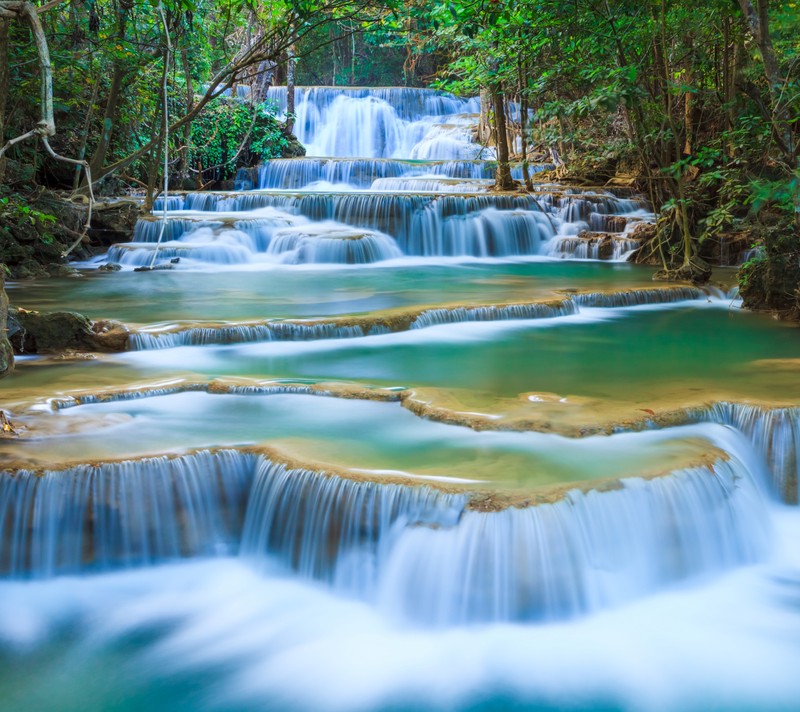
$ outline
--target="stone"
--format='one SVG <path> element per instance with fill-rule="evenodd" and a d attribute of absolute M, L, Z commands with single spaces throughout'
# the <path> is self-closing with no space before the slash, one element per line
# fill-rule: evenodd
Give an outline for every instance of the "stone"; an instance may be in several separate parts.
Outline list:
<path fill-rule="evenodd" d="M 109 320 L 93 322 L 83 315 L 71 311 L 41 312 L 31 311 L 11 307 L 10 312 L 9 327 L 10 342 L 16 353 L 25 354 L 60 354 L 66 352 L 116 352 L 126 350 L 129 332 L 126 326 L 118 322 Z"/>
<path fill-rule="evenodd" d="M 0 378 L 4 377 L 13 371 L 14 363 L 14 359 L 13 350 L 7 336 L 8 300 L 4 287 L 5 275 L 0 270 Z"/>
<path fill-rule="evenodd" d="M 88 231 L 93 243 L 106 246 L 117 243 L 130 241 L 136 222 L 141 214 L 141 201 L 134 199 L 120 199 L 104 202 L 99 202 L 94 206 L 92 218 L 92 227 Z"/>
<path fill-rule="evenodd" d="M 82 276 L 78 270 L 68 265 L 55 263 L 47 264 L 45 268 L 50 276 L 55 277 L 60 277 L 81 278 Z"/>

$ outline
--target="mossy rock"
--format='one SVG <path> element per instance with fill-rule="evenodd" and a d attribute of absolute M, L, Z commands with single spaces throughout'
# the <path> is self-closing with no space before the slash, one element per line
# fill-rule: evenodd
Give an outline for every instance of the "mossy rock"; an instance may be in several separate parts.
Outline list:
<path fill-rule="evenodd" d="M 8 299 L 4 287 L 4 274 L 0 270 L 0 378 L 6 376 L 13 370 L 14 364 L 14 359 L 13 350 L 7 336 Z"/>
<path fill-rule="evenodd" d="M 9 334 L 11 343 L 16 353 L 32 354 L 97 351 L 112 352 L 126 350 L 129 333 L 127 327 L 117 322 L 111 321 L 93 322 L 83 315 L 69 311 L 43 312 L 29 311 L 12 307 L 9 313 Z"/>

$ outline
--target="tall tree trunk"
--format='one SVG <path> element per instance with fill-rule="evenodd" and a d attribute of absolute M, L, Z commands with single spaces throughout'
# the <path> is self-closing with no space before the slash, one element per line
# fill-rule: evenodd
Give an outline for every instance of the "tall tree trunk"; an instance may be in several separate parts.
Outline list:
<path fill-rule="evenodd" d="M 286 133 L 292 133 L 294 125 L 295 115 L 295 66 L 296 62 L 294 56 L 294 48 L 292 45 L 287 52 L 287 108 L 285 128 Z"/>
<path fill-rule="evenodd" d="M 106 103 L 100 139 L 89 162 L 92 175 L 99 175 L 106 158 L 112 140 L 115 122 L 120 102 L 122 86 L 126 73 L 126 68 L 121 58 L 115 58 L 113 62 L 112 78 Z M 129 6 L 127 2 L 121 4 L 122 10 L 119 16 L 117 32 L 117 42 L 124 41 L 127 23 Z"/>
<path fill-rule="evenodd" d="M 482 144 L 486 144 L 491 137 L 492 131 L 489 118 L 491 109 L 491 94 L 488 89 L 482 88 L 480 92 L 480 112 L 477 141 Z"/>
<path fill-rule="evenodd" d="M 8 47 L 9 23 L 8 19 L 0 18 L 0 146 L 5 145 L 5 119 L 9 80 Z M 6 160 L 3 155 L 0 159 L 0 184 L 4 184 L 6 165 Z"/>
<path fill-rule="evenodd" d="M 497 154 L 497 168 L 495 182 L 496 188 L 500 190 L 513 190 L 516 186 L 511 176 L 509 161 L 509 150 L 506 117 L 502 89 L 497 83 L 491 86 L 492 103 L 494 118 L 494 132 Z"/>
<path fill-rule="evenodd" d="M 778 147 L 783 154 L 788 167 L 792 170 L 797 167 L 797 150 L 793 136 L 790 113 L 787 106 L 782 100 L 782 79 L 769 28 L 769 0 L 755 0 L 755 4 L 750 0 L 739 0 L 740 7 L 758 47 L 761 55 L 770 96 L 773 130 Z"/>
<path fill-rule="evenodd" d="M 182 182 L 186 182 L 190 174 L 190 165 L 189 161 L 191 145 L 192 120 L 189 120 L 184 127 L 183 136 L 183 145 L 180 152 L 180 164 L 183 175 Z M 191 74 L 191 68 L 189 60 L 188 51 L 184 48 L 181 52 L 181 59 L 185 82 L 185 91 L 186 111 L 191 112 L 194 102 L 194 92 Z M 253 86 L 250 91 L 254 91 Z"/>

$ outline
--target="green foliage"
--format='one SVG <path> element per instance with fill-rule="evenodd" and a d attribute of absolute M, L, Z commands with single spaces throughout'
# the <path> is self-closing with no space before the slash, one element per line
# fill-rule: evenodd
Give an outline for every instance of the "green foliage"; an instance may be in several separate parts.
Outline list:
<path fill-rule="evenodd" d="M 216 179 L 223 180 L 233 177 L 238 167 L 253 165 L 259 161 L 281 156 L 289 141 L 275 118 L 275 107 L 265 103 L 255 106 L 244 102 L 216 100 L 192 125 L 190 153 L 190 163 L 197 170 L 207 172 L 213 170 Z"/>
<path fill-rule="evenodd" d="M 56 216 L 30 207 L 23 196 L 16 193 L 11 194 L 0 197 L 0 233 L 9 238 L 15 237 L 21 233 L 31 233 L 37 235 L 39 240 L 46 245 L 54 244 L 54 238 L 51 230 L 57 220 Z"/>

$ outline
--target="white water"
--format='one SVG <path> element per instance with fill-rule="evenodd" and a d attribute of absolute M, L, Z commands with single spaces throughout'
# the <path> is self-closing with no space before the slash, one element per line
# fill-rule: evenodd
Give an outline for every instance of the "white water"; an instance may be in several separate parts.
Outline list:
<path fill-rule="evenodd" d="M 15 575 L 58 576 L 54 581 L 0 582 L 0 700 L 11 709 L 371 710 L 450 709 L 793 710 L 800 695 L 800 574 L 798 514 L 767 501 L 797 483 L 798 413 L 724 404 L 697 413 L 695 419 L 729 423 L 739 430 L 700 424 L 684 431 L 723 448 L 732 459 L 654 480 L 630 478 L 612 492 L 573 492 L 558 503 L 490 513 L 464 510 L 464 498 L 427 489 L 356 483 L 230 454 L 224 467 L 211 455 L 88 468 L 36 478 L 26 473 L 0 480 L 1 567 Z M 468 161 L 476 150 L 464 114 L 476 107 L 432 92 L 325 89 L 302 93 L 300 131 L 313 153 L 356 157 L 351 160 L 306 160 L 262 168 L 263 187 L 303 189 L 302 193 L 252 192 L 174 196 L 161 260 L 180 258 L 175 269 L 256 264 L 372 264 L 414 254 L 418 258 L 601 257 L 602 246 L 577 235 L 585 229 L 614 232 L 612 260 L 633 249 L 617 216 L 644 217 L 641 202 L 593 194 L 482 195 L 472 181 L 461 195 L 443 195 L 459 186 L 436 176 L 481 180 L 491 168 Z M 625 296 L 575 295 L 550 312 L 520 304 L 497 308 L 430 308 L 403 335 L 318 324 L 197 326 L 175 334 L 142 334 L 140 344 L 170 346 L 267 341 L 332 339 L 332 343 L 276 343 L 224 348 L 209 346 L 107 357 L 114 366 L 226 373 L 238 358 L 269 370 L 271 357 L 346 349 L 339 339 L 361 337 L 366 345 L 482 342 L 506 330 L 545 327 L 562 319 L 594 321 L 621 317 L 625 307 L 658 308 L 671 299 L 688 299 L 696 307 L 720 303 L 689 287 L 669 295 L 643 289 Z M 230 446 L 258 440 L 271 428 L 289 427 L 293 410 L 287 405 L 272 411 L 198 407 L 207 393 L 180 394 L 180 407 L 162 412 L 145 400 L 93 404 L 107 451 L 142 448 L 185 449 L 193 438 Z M 555 460 L 572 457 L 597 467 L 635 437 L 655 447 L 668 432 L 575 441 L 522 433 L 466 433 L 489 463 L 499 444 L 528 440 Z M 135 247 L 114 248 L 106 258 L 132 266 L 150 263 L 152 222 L 141 222 Z M 309 427 L 340 430 L 350 408 L 324 398 L 303 416 Z M 443 426 L 419 420 L 424 433 L 390 428 L 407 439 L 404 451 L 427 450 Z M 339 436 L 375 442 L 378 418 L 365 418 Z M 348 365 L 349 376 L 370 377 L 365 359 Z M 134 573 L 88 574 L 117 566 L 144 566 Z M 75 435 L 63 438 L 64 457 L 81 444 Z M 314 192 L 323 181 L 340 186 L 336 195 Z M 171 560 L 185 556 L 217 557 L 178 565 Z M 414 165 L 400 160 L 416 157 L 441 161 Z M 81 419 L 83 408 L 70 408 L 65 418 Z M 436 443 L 455 454 L 455 442 Z"/>
<path fill-rule="evenodd" d="M 255 170 L 242 171 L 237 181 L 238 191 L 231 193 L 199 193 L 169 197 L 167 229 L 158 251 L 161 265 L 171 269 L 195 269 L 204 265 L 219 267 L 256 263 L 299 264 L 362 264 L 388 261 L 402 256 L 504 258 L 540 255 L 557 258 L 624 261 L 639 242 L 618 236 L 604 241 L 578 235 L 586 229 L 622 232 L 628 216 L 643 217 L 644 202 L 597 192 L 582 193 L 544 185 L 537 194 L 487 194 L 494 172 L 493 151 L 474 142 L 479 102 L 425 89 L 312 87 L 297 89 L 295 130 L 310 157 L 298 159 L 275 159 Z M 142 220 L 136 227 L 133 247 L 114 247 L 95 263 L 114 262 L 130 268 L 151 265 L 155 243 L 161 230 L 157 222 Z M 382 233 L 355 244 L 341 239 L 347 228 Z M 304 226 L 301 239 L 285 231 L 277 242 L 272 234 L 280 222 Z M 286 87 L 271 88 L 270 99 L 285 108 Z M 242 213 L 240 220 L 219 218 L 229 213 Z M 521 166 L 514 166 L 514 176 L 521 178 Z M 263 217 L 251 213 L 271 208 Z M 546 166 L 531 166 L 532 173 Z"/>

